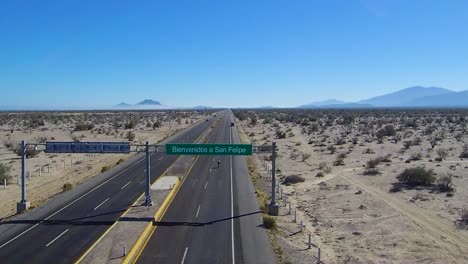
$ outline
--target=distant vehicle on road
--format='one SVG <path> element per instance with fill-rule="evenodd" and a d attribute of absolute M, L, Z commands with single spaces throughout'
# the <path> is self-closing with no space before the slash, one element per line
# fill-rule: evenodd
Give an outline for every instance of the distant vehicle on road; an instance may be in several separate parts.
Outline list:
<path fill-rule="evenodd" d="M 231 122 L 231 127 L 234 127 L 234 122 Z"/>

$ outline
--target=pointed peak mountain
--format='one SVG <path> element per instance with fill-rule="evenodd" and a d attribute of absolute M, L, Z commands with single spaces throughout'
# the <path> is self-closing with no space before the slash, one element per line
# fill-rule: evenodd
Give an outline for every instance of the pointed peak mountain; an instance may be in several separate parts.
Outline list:
<path fill-rule="evenodd" d="M 154 100 L 148 99 L 146 99 L 142 101 L 137 104 L 138 105 L 161 105 L 160 102 Z"/>

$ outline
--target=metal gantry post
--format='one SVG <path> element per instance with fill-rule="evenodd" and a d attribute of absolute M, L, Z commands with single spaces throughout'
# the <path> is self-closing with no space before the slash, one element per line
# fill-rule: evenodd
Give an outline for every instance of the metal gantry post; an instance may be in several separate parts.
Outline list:
<path fill-rule="evenodd" d="M 21 141 L 21 182 L 22 186 L 21 187 L 22 194 L 20 203 L 25 203 L 26 201 L 26 190 L 25 186 L 26 180 L 25 170 L 26 148 L 26 143 L 23 139 L 23 141 Z"/>
<path fill-rule="evenodd" d="M 151 183 L 150 178 L 150 158 L 149 143 L 147 140 L 145 145 L 146 149 L 145 148 L 146 156 L 146 184 L 145 197 L 146 195 L 145 204 L 147 206 L 151 206 L 152 204 L 150 193 L 150 187 Z"/>
<path fill-rule="evenodd" d="M 276 176 L 275 174 L 276 170 L 275 166 L 276 152 L 276 142 L 272 142 L 272 160 L 271 177 L 272 182 L 271 193 L 271 201 L 269 205 L 269 214 L 272 215 L 278 215 L 279 213 L 279 208 L 276 202 L 275 192 L 276 184 Z"/>

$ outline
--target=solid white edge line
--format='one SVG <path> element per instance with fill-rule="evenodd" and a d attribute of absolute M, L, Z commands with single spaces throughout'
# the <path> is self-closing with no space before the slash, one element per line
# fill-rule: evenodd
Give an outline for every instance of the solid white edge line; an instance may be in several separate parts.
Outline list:
<path fill-rule="evenodd" d="M 93 209 L 93 211 L 96 210 L 106 202 L 110 199 L 110 197 L 108 198 L 102 202 Z"/>
<path fill-rule="evenodd" d="M 184 253 L 181 263 L 182 264 L 184 264 L 186 256 L 188 249 L 188 247 L 186 247 Z"/>
<path fill-rule="evenodd" d="M 233 178 L 232 161 L 232 157 L 230 154 L 230 169 L 231 195 L 231 230 L 232 254 L 232 263 L 234 264 L 235 262 L 234 234 L 234 218 L 233 201 Z M 232 144 L 232 128 L 230 128 L 230 144 Z"/>
<path fill-rule="evenodd" d="M 128 183 L 121 187 L 121 190 L 128 186 L 132 181 L 129 181 Z"/>
<path fill-rule="evenodd" d="M 194 217 L 198 218 L 199 213 L 201 206 L 200 204 L 197 210 L 196 216 Z"/>
<path fill-rule="evenodd" d="M 92 192 L 101 187 L 124 172 L 135 166 L 142 161 L 146 159 L 144 157 L 133 164 L 117 174 L 89 191 L 76 199 L 70 203 L 49 216 L 43 220 L 24 231 L 19 234 L 13 238 L 6 242 L 0 246 L 0 249 L 7 245 L 31 230 L 36 227 L 43 222 L 49 219 L 70 206 L 83 198 Z"/>
<path fill-rule="evenodd" d="M 53 243 L 67 232 L 70 230 L 68 229 L 67 229 L 59 235 L 47 244 L 46 245 L 45 247 L 47 247 Z"/>

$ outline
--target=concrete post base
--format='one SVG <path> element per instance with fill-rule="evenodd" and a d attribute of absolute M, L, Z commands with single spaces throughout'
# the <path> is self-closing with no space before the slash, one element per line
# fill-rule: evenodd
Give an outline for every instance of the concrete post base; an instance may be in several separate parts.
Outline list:
<path fill-rule="evenodd" d="M 23 212 L 29 208 L 30 206 L 30 202 L 19 202 L 21 203 L 17 203 L 17 214 L 19 214 Z"/>
<path fill-rule="evenodd" d="M 269 215 L 278 216 L 279 214 L 279 205 L 277 204 L 270 204 L 268 208 L 268 213 Z"/>

